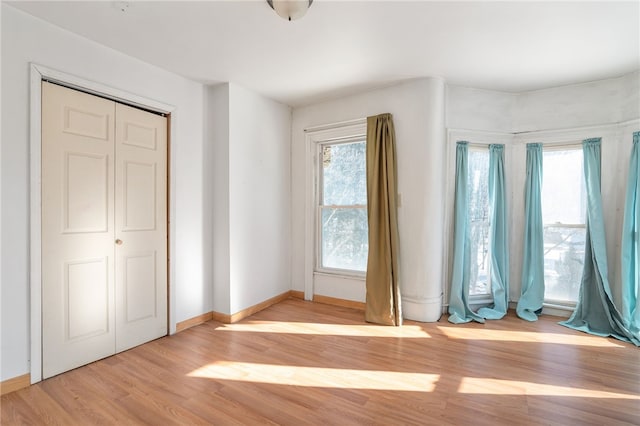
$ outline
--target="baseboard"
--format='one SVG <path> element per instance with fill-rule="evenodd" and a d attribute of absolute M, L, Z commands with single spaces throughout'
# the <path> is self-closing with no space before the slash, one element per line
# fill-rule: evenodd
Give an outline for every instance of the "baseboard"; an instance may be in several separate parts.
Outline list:
<path fill-rule="evenodd" d="M 19 376 L 0 382 L 0 395 L 4 395 L 30 386 L 31 382 L 30 374 L 27 374 Z"/>
<path fill-rule="evenodd" d="M 442 295 L 429 298 L 422 298 L 402 296 L 402 311 L 404 319 L 422 322 L 437 322 L 442 314 Z"/>
<path fill-rule="evenodd" d="M 271 306 L 281 302 L 289 298 L 291 291 L 287 291 L 279 295 L 266 300 L 253 306 L 249 307 L 231 315 L 229 323 L 234 323 L 254 314 Z"/>
<path fill-rule="evenodd" d="M 331 305 L 356 309 L 364 311 L 365 309 L 365 303 L 344 299 L 336 298 L 327 296 L 317 295 L 313 295 L 313 302 L 321 303 Z"/>
<path fill-rule="evenodd" d="M 304 291 L 291 290 L 289 293 L 291 298 L 294 298 L 304 300 Z"/>
<path fill-rule="evenodd" d="M 209 312 L 183 321 L 176 324 L 176 333 L 211 320 L 212 320 L 214 312 Z"/>
<path fill-rule="evenodd" d="M 212 314 L 212 318 L 214 321 L 226 324 L 230 324 L 231 322 L 231 315 L 229 314 L 225 314 L 213 311 Z"/>
<path fill-rule="evenodd" d="M 295 290 L 291 290 L 266 300 L 262 302 L 232 314 L 228 314 L 212 311 L 183 321 L 176 324 L 176 333 L 186 329 L 203 323 L 212 320 L 225 324 L 229 324 L 237 322 L 258 312 L 283 301 L 289 298 L 304 299 L 304 292 Z M 314 295 L 313 300 L 314 302 L 362 310 L 364 310 L 365 303 L 319 295 Z"/>

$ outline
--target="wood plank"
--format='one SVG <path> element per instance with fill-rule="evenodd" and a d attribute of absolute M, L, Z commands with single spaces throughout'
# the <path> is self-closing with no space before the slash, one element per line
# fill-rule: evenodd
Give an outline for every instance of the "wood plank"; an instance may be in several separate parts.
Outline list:
<path fill-rule="evenodd" d="M 524 322 L 510 312 L 503 320 L 477 324 L 452 325 L 445 320 L 427 324 L 408 321 L 401 327 L 386 327 L 365 323 L 362 310 L 289 298 L 231 325 L 212 320 L 1 397 L 1 424 L 292 424 L 369 424 L 472 425 L 523 424 L 531 425 L 592 424 L 623 425 L 640 424 L 640 350 L 630 344 L 580 333 L 558 325 L 554 317 L 543 316 L 535 323 Z"/>

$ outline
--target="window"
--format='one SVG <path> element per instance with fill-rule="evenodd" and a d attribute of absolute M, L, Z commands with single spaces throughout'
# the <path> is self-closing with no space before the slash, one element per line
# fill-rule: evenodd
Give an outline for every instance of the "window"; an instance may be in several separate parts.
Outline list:
<path fill-rule="evenodd" d="M 489 152 L 487 147 L 470 147 L 468 157 L 469 216 L 470 236 L 471 265 L 469 291 L 469 296 L 488 296 L 492 293 L 489 278 L 489 211 L 488 188 L 489 166 Z"/>
<path fill-rule="evenodd" d="M 545 149 L 543 153 L 543 169 L 542 212 L 544 227 L 545 301 L 549 303 L 571 305 L 577 301 L 584 264 L 586 229 L 586 191 L 583 173 L 583 154 L 579 145 L 574 148 Z"/>
<path fill-rule="evenodd" d="M 319 246 L 316 270 L 330 272 L 362 273 L 366 271 L 368 251 L 368 239 L 366 177 L 366 147 L 363 138 L 344 141 L 319 143 L 317 155 L 319 167 L 318 220 Z"/>

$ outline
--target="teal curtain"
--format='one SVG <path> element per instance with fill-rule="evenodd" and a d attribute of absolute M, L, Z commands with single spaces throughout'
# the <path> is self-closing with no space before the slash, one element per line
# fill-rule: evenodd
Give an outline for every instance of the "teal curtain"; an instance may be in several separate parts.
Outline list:
<path fill-rule="evenodd" d="M 491 289 L 494 301 L 492 307 L 481 308 L 477 314 L 486 319 L 501 319 L 506 314 L 508 307 L 509 269 L 509 257 L 506 195 L 504 161 L 504 145 L 491 144 L 489 148 L 489 218 L 490 222 L 489 233 L 489 242 Z"/>
<path fill-rule="evenodd" d="M 521 295 L 516 308 L 517 315 L 521 318 L 530 321 L 537 321 L 537 315 L 541 312 L 544 299 L 544 273 L 543 230 L 541 200 L 542 174 L 542 145 L 538 143 L 527 144 L 526 157 L 525 211 L 523 263 L 521 285 Z"/>
<path fill-rule="evenodd" d="M 622 237 L 622 251 L 621 256 L 622 262 L 622 314 L 625 325 L 636 339 L 640 339 L 640 310 L 637 304 L 640 291 L 640 161 L 639 157 L 640 131 L 633 134 L 633 142 L 629 167 Z"/>
<path fill-rule="evenodd" d="M 471 311 L 468 303 L 470 272 L 470 244 L 468 206 L 468 142 L 458 141 L 456 149 L 456 168 L 455 191 L 454 221 L 453 264 L 449 302 L 449 322 L 456 323 L 465 323 L 471 321 L 484 322 L 483 318 Z"/>
<path fill-rule="evenodd" d="M 608 278 L 605 233 L 601 194 L 601 138 L 583 140 L 584 171 L 587 194 L 587 210 L 585 256 L 583 275 L 577 305 L 571 317 L 560 324 L 570 328 L 600 336 L 610 336 L 625 341 L 630 341 L 640 346 L 640 340 L 634 338 L 624 325 L 621 315 L 613 303 Z"/>

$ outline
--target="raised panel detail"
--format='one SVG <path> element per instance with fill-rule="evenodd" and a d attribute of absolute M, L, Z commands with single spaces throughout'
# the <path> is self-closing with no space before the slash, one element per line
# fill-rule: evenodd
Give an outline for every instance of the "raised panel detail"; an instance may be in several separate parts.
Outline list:
<path fill-rule="evenodd" d="M 156 150 L 157 144 L 157 133 L 156 129 L 152 127 L 148 127 L 135 123 L 127 122 L 124 126 L 124 139 L 123 143 L 125 144 L 139 147 L 152 150 Z"/>
<path fill-rule="evenodd" d="M 154 252 L 141 253 L 125 257 L 124 262 L 124 281 L 126 322 L 128 323 L 157 316 L 156 301 L 156 253 Z"/>
<path fill-rule="evenodd" d="M 63 195 L 65 199 L 63 203 L 64 210 L 62 217 L 64 218 L 63 233 L 107 232 L 108 228 L 108 157 L 104 155 L 96 155 L 67 152 L 65 156 L 64 182 Z"/>
<path fill-rule="evenodd" d="M 65 263 L 65 312 L 66 334 L 67 340 L 77 340 L 91 337 L 108 332 L 108 264 L 107 257 L 69 262 Z"/>
<path fill-rule="evenodd" d="M 155 230 L 156 226 L 156 165 L 134 162 L 124 162 L 124 222 L 123 231 L 136 231 Z"/>
<path fill-rule="evenodd" d="M 65 105 L 64 110 L 63 132 L 104 140 L 108 140 L 109 135 L 108 131 L 109 121 L 108 115 L 98 114 L 92 112 L 79 110 Z"/>

